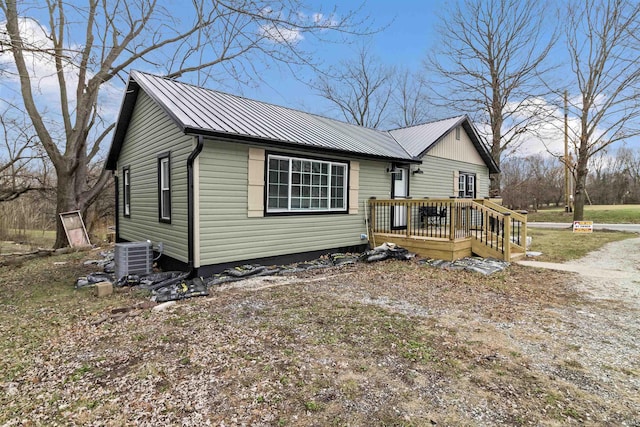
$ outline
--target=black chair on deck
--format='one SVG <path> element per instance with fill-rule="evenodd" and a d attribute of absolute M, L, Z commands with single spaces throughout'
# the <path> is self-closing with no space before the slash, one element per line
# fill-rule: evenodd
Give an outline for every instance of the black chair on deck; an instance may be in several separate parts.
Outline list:
<path fill-rule="evenodd" d="M 434 225 L 436 224 L 441 225 L 444 218 L 446 223 L 447 209 L 448 208 L 444 207 L 439 209 L 435 206 L 423 206 L 419 208 L 420 220 L 421 224 L 424 225 L 426 219 L 426 223 L 430 225 Z"/>

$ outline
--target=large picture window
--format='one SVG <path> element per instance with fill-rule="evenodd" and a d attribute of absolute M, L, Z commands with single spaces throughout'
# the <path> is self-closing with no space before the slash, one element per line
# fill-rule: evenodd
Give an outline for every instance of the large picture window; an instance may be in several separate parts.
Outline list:
<path fill-rule="evenodd" d="M 171 219 L 171 188 L 170 165 L 170 158 L 169 153 L 165 153 L 158 156 L 158 201 L 159 221 L 170 223 Z"/>
<path fill-rule="evenodd" d="M 268 155 L 267 184 L 267 212 L 272 213 L 284 212 L 347 211 L 347 178 L 348 164 L 330 161 L 308 159 L 276 155 Z"/>
<path fill-rule="evenodd" d="M 469 173 L 460 172 L 458 179 L 458 197 L 463 198 L 475 198 L 476 196 L 475 174 Z"/>
<path fill-rule="evenodd" d="M 125 167 L 122 171 L 123 181 L 123 215 L 126 217 L 130 217 L 131 212 L 130 211 L 130 189 L 131 185 L 130 180 L 130 171 L 129 167 Z"/>

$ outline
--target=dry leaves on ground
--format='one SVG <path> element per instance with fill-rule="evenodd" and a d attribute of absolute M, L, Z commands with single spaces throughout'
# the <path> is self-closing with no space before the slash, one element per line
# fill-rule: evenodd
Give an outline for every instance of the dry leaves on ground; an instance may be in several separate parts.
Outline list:
<path fill-rule="evenodd" d="M 592 301 L 574 290 L 573 275 L 513 266 L 504 272 L 487 277 L 472 273 L 441 271 L 412 262 L 388 261 L 310 272 L 289 276 L 254 279 L 215 290 L 208 297 L 185 300 L 160 313 L 145 309 L 138 315 L 96 322 L 117 307 L 132 306 L 145 297 L 122 290 L 110 300 L 95 300 L 89 290 L 68 292 L 63 298 L 43 297 L 29 286 L 43 286 L 45 263 L 25 265 L 20 272 L 0 273 L 9 280 L 2 302 L 3 359 L 0 404 L 0 419 L 7 425 L 515 425 L 639 425 L 638 309 L 615 301 Z M 31 293 L 38 306 L 30 306 L 21 292 Z M 20 274 L 34 276 L 32 283 L 18 283 Z M 69 266 L 53 269 L 63 276 Z M 82 268 L 79 260 L 74 266 L 73 274 Z"/>

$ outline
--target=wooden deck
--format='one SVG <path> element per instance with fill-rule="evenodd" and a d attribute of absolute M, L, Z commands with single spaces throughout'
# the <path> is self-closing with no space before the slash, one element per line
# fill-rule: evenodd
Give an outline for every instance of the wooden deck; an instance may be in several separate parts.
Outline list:
<path fill-rule="evenodd" d="M 511 261 L 525 256 L 526 236 L 526 214 L 514 212 L 488 200 L 454 199 L 371 199 L 369 203 L 369 228 L 371 243 L 375 246 L 385 242 L 392 242 L 424 257 L 448 260 L 454 260 L 473 255 Z"/>

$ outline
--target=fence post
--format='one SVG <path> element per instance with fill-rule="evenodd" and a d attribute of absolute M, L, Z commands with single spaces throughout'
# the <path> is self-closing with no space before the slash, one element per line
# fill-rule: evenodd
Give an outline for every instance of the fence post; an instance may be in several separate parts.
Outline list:
<path fill-rule="evenodd" d="M 511 213 L 504 213 L 503 216 L 504 223 L 503 232 L 503 247 L 504 261 L 511 261 L 511 243 L 510 239 L 511 233 Z"/>

